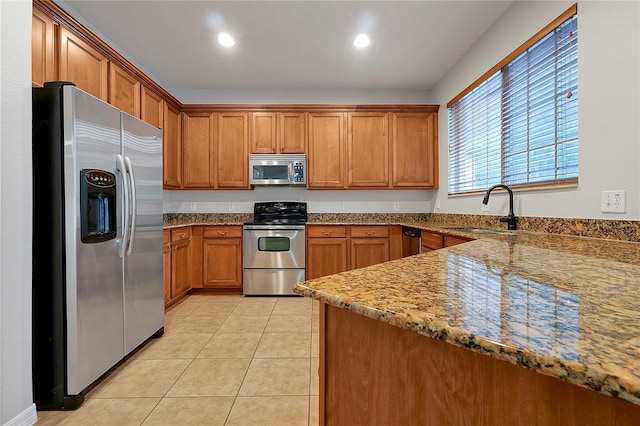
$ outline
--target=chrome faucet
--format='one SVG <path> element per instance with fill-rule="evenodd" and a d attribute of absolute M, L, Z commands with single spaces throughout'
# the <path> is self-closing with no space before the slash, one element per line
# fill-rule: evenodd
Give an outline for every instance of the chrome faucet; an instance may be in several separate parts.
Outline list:
<path fill-rule="evenodd" d="M 490 194 L 494 189 L 499 188 L 503 188 L 507 190 L 509 194 L 509 212 L 507 218 L 499 218 L 500 222 L 506 222 L 508 225 L 508 230 L 517 230 L 517 219 L 513 211 L 513 193 L 511 189 L 507 185 L 501 184 L 497 184 L 488 189 L 483 199 L 482 203 L 486 205 L 488 204 Z"/>

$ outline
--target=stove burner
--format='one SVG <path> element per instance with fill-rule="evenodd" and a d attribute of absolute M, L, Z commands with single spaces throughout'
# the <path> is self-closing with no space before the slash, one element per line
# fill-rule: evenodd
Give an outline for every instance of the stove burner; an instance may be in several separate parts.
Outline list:
<path fill-rule="evenodd" d="M 254 221 L 245 223 L 253 225 L 259 224 L 270 225 L 304 225 L 307 220 L 307 203 L 303 202 L 262 202 L 254 204 Z"/>

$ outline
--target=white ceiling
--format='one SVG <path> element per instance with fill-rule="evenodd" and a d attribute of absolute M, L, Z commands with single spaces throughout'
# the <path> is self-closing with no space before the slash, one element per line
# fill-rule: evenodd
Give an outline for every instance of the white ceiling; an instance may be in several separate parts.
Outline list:
<path fill-rule="evenodd" d="M 77 18 L 90 24 L 109 39 L 122 54 L 138 63 L 165 88 L 179 92 L 197 89 L 218 90 L 268 90 L 312 89 L 405 90 L 428 91 L 492 24 L 512 2 L 508 1 L 202 1 L 126 1 L 67 0 L 60 4 Z M 223 30 L 232 33 L 237 43 L 233 48 L 224 48 L 215 41 L 216 32 Z M 353 39 L 361 32 L 369 33 L 372 45 L 360 51 L 353 46 Z"/>

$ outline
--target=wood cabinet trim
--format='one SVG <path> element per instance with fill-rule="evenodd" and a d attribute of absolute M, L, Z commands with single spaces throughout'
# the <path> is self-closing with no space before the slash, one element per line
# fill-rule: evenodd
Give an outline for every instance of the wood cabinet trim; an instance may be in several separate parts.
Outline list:
<path fill-rule="evenodd" d="M 344 112 L 415 112 L 419 113 L 434 112 L 438 112 L 440 105 L 420 104 L 413 105 L 401 104 L 371 105 L 353 105 L 321 104 L 186 104 L 182 106 L 184 112 L 310 112 L 321 113 Z"/>

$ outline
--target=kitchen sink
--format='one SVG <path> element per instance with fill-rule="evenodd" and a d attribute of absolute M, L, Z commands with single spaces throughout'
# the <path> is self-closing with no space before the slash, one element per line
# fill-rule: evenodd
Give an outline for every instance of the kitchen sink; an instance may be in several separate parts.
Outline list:
<path fill-rule="evenodd" d="M 453 231 L 457 231 L 466 233 L 479 234 L 505 235 L 517 235 L 519 231 L 515 230 L 497 230 L 477 228 L 446 228 Z"/>

